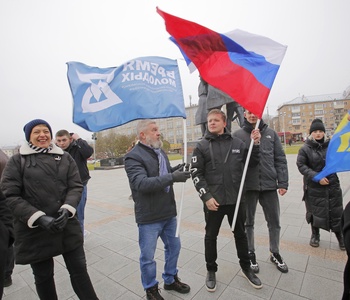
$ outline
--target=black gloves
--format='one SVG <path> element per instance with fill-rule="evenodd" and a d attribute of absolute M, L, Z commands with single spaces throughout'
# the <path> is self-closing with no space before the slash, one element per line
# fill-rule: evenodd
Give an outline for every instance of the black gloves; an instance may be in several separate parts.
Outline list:
<path fill-rule="evenodd" d="M 178 164 L 178 165 L 172 168 L 172 170 L 173 172 L 177 170 L 183 170 L 183 168 L 185 165 L 185 163 L 181 163 L 183 164 Z"/>
<path fill-rule="evenodd" d="M 67 224 L 70 214 L 70 212 L 65 208 L 60 208 L 58 211 L 59 217 L 57 218 L 56 219 L 50 216 L 44 215 L 37 219 L 35 223 L 37 225 L 51 233 L 57 233 L 62 231 Z"/>
<path fill-rule="evenodd" d="M 54 223 L 55 223 L 55 218 L 54 218 L 50 216 L 44 215 L 42 216 L 35 221 L 36 225 L 37 225 L 51 233 L 56 233 L 60 231 L 60 230 L 57 229 Z"/>
<path fill-rule="evenodd" d="M 70 217 L 70 212 L 65 208 L 60 208 L 58 211 L 59 216 L 54 222 L 55 227 L 60 231 L 62 231 L 66 225 L 68 221 L 69 215 Z"/>
<path fill-rule="evenodd" d="M 176 182 L 186 182 L 187 179 L 190 178 L 190 172 L 188 171 L 184 171 L 177 169 L 179 170 L 177 170 L 172 173 L 173 181 Z"/>

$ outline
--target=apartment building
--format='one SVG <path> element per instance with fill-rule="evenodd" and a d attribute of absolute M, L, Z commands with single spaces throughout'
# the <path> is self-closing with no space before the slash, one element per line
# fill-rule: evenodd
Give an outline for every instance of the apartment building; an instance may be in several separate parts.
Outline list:
<path fill-rule="evenodd" d="M 330 94 L 311 96 L 301 96 L 283 104 L 279 107 L 277 116 L 271 119 L 272 126 L 279 134 L 283 142 L 283 136 L 286 135 L 286 139 L 293 138 L 296 140 L 307 137 L 309 134 L 310 125 L 313 119 L 317 118 L 322 120 L 325 125 L 327 135 L 331 136 L 344 116 L 350 108 L 350 93 L 346 91 L 344 93 Z"/>

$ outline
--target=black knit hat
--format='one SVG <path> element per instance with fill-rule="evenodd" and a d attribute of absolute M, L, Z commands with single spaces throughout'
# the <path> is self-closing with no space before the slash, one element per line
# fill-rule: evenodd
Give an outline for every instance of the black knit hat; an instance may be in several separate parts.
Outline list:
<path fill-rule="evenodd" d="M 52 130 L 50 125 L 45 120 L 39 119 L 35 119 L 29 122 L 24 126 L 23 130 L 25 133 L 26 140 L 29 142 L 30 140 L 30 135 L 33 128 L 38 125 L 42 125 L 40 124 L 47 126 L 50 132 L 52 139 Z"/>
<path fill-rule="evenodd" d="M 320 130 L 324 132 L 326 131 L 325 128 L 324 124 L 323 124 L 322 120 L 318 119 L 314 119 L 311 124 L 310 129 L 310 135 L 313 131 Z"/>

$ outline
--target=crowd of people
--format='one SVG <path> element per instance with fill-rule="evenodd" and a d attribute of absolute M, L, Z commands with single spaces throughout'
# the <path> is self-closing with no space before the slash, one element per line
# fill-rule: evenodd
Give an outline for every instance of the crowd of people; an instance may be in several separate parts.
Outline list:
<path fill-rule="evenodd" d="M 159 237 L 164 245 L 163 289 L 188 294 L 192 288 L 181 280 L 178 273 L 178 261 L 181 249 L 180 237 L 176 234 L 177 224 L 177 210 L 173 184 L 185 182 L 191 178 L 202 202 L 205 222 L 204 255 L 207 273 L 205 283 L 207 291 L 216 292 L 216 274 L 219 268 L 217 242 L 222 221 L 226 216 L 233 233 L 237 254 L 243 277 L 256 289 L 262 288 L 263 284 L 256 274 L 261 270 L 255 252 L 254 226 L 257 203 L 261 205 L 267 225 L 269 236 L 270 260 L 281 273 L 288 273 L 288 267 L 280 253 L 280 234 L 281 230 L 279 196 L 284 196 L 288 189 L 288 173 L 287 160 L 277 133 L 248 110 L 244 111 L 244 120 L 240 129 L 232 133 L 227 127 L 226 114 L 220 109 L 214 108 L 207 113 L 203 136 L 194 148 L 190 164 L 184 163 L 172 167 L 167 155 L 162 149 L 161 133 L 155 120 L 140 120 L 136 126 L 137 140 L 125 155 L 125 171 L 129 181 L 138 231 L 138 242 L 140 250 L 139 266 L 141 273 L 141 283 L 148 299 L 164 299 L 159 292 L 155 254 Z M 84 211 L 87 200 L 87 184 L 90 177 L 86 161 L 93 153 L 93 149 L 75 133 L 60 129 L 53 138 L 50 123 L 39 118 L 26 123 L 23 129 L 27 143 L 21 146 L 19 152 L 8 159 L 4 157 L 1 169 L 0 210 L 0 270 L 0 300 L 2 296 L 2 289 L 12 283 L 11 276 L 14 264 L 29 264 L 33 272 L 36 290 L 40 299 L 58 299 L 54 277 L 54 257 L 61 254 L 68 270 L 73 289 L 79 299 L 98 299 L 88 273 L 84 247 Z M 335 233 L 341 250 L 346 250 L 350 255 L 350 205 L 343 211 L 342 192 L 337 174 L 331 174 L 317 182 L 313 181 L 314 176 L 323 169 L 329 141 L 325 135 L 325 127 L 321 120 L 315 119 L 311 124 L 308 138 L 300 149 L 297 158 L 297 166 L 303 177 L 304 200 L 306 209 L 306 220 L 311 226 L 310 247 L 320 247 L 320 229 Z M 344 300 L 349 299 L 350 262 L 344 270 Z M 248 166 L 242 195 L 239 199 L 243 171 L 246 161 Z M 234 212 L 238 213 L 234 223 Z M 248 158 L 250 146 L 252 151 Z"/>

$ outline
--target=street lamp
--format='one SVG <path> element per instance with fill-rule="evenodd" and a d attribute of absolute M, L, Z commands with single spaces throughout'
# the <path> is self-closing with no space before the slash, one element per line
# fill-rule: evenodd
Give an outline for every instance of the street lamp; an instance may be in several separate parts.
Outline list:
<path fill-rule="evenodd" d="M 92 135 L 93 144 L 93 148 L 94 154 L 93 152 L 94 156 L 94 166 L 96 166 L 96 146 L 97 134 L 94 132 Z"/>
<path fill-rule="evenodd" d="M 286 139 L 285 124 L 285 120 L 284 118 L 286 114 L 286 112 L 281 112 L 280 114 L 282 117 L 283 132 L 284 138 L 284 149 L 286 153 Z"/>

